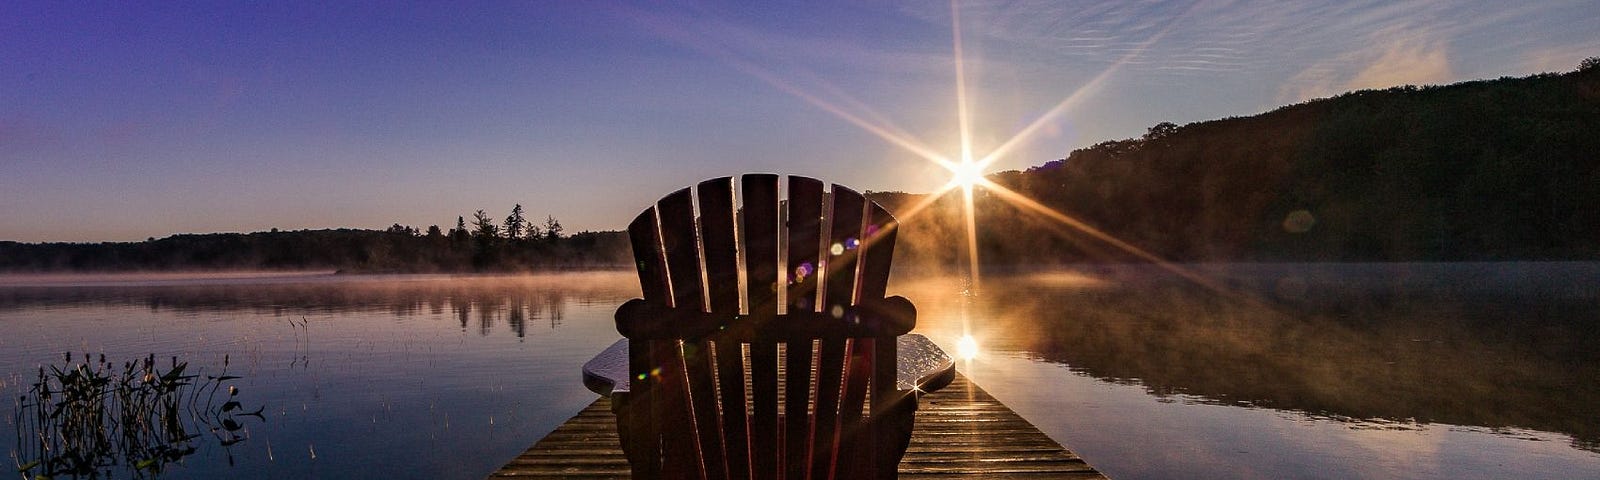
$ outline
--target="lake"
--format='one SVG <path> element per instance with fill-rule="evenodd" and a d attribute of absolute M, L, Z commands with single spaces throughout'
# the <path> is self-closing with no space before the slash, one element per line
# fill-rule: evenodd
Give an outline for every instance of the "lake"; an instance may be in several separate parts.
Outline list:
<path fill-rule="evenodd" d="M 897 269 L 889 290 L 913 299 L 919 310 L 918 330 L 953 353 L 964 334 L 975 338 L 980 350 L 957 369 L 1112 478 L 1600 478 L 1600 263 L 1475 263 L 1435 264 L 1186 265 L 1179 272 L 1148 265 L 984 272 L 978 281 Z M 44 368 L 104 355 L 112 365 L 153 355 L 160 370 L 180 361 L 204 375 L 228 374 L 242 409 L 199 408 L 199 419 L 228 417 L 234 430 L 197 422 L 190 452 L 165 463 L 161 478 L 483 478 L 596 398 L 580 384 L 580 364 L 618 338 L 610 319 L 615 307 L 639 291 L 632 271 L 512 276 L 268 274 L 0 276 L 0 392 L 13 400 L 0 403 L 8 454 L 23 466 L 39 454 L 16 434 L 32 424 L 15 413 Z M 131 468 L 121 464 L 106 469 L 125 479 Z"/>

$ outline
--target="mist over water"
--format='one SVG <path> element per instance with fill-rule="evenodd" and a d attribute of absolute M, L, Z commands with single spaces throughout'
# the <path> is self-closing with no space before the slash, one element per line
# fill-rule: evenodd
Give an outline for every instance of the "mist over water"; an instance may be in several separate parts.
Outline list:
<path fill-rule="evenodd" d="M 1389 478 L 1583 478 L 1600 475 L 1600 337 L 1600 265 L 1587 263 L 1485 263 L 1481 264 L 1390 264 L 1202 265 L 1185 267 L 1221 285 L 1221 291 L 1199 286 L 1153 266 L 1094 266 L 985 276 L 977 295 L 959 295 L 966 285 L 946 280 L 905 281 L 900 292 L 918 301 L 923 329 L 940 343 L 951 346 L 964 331 L 983 345 L 984 355 L 957 368 L 1114 478 L 1233 478 L 1366 477 Z"/>
<path fill-rule="evenodd" d="M 1464 264 L 1187 265 L 1214 283 L 1212 290 L 1152 266 L 1085 266 L 1009 272 L 987 271 L 976 288 L 962 278 L 897 268 L 890 292 L 910 297 L 919 309 L 919 331 L 955 353 L 963 336 L 972 336 L 978 353 L 957 368 L 1045 431 L 1115 478 L 1273 478 L 1318 477 L 1439 478 L 1586 478 L 1600 475 L 1600 290 L 1600 263 L 1501 263 Z M 59 364 L 63 352 L 106 354 L 111 360 L 174 356 L 214 372 L 228 354 L 242 394 L 265 408 L 265 421 L 248 425 L 248 439 L 225 452 L 209 445 L 161 475 L 168 478 L 385 477 L 483 478 L 594 399 L 578 379 L 580 364 L 618 338 L 611 319 L 616 306 L 639 293 L 632 271 L 521 276 L 344 275 L 33 279 L 0 286 L 0 394 L 18 397 L 40 365 Z M 12 402 L 0 404 L 7 452 L 11 452 Z"/>
<path fill-rule="evenodd" d="M 578 381 L 580 364 L 615 339 L 611 318 L 615 306 L 638 293 L 632 274 L 585 273 L 536 276 L 361 276 L 257 277 L 199 281 L 143 278 L 114 282 L 96 279 L 86 286 L 0 288 L 0 393 L 14 400 L 25 391 L 38 367 L 60 364 L 63 351 L 103 353 L 115 362 L 153 354 L 164 363 L 169 356 L 215 373 L 229 354 L 241 394 L 265 408 L 263 422 L 247 424 L 247 439 L 224 452 L 212 442 L 161 475 L 167 478 L 483 478 L 594 399 Z M 5 451 L 13 452 L 13 401 L 0 404 Z"/>

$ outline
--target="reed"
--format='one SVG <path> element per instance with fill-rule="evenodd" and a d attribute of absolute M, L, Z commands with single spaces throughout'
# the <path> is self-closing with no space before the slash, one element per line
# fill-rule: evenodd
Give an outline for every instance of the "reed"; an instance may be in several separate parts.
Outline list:
<path fill-rule="evenodd" d="M 86 353 L 78 363 L 69 351 L 60 366 L 39 367 L 37 379 L 24 395 L 18 397 L 15 416 L 18 472 L 26 479 L 43 480 L 60 477 L 114 477 L 114 472 L 125 471 L 130 478 L 146 478 L 158 475 L 169 465 L 195 453 L 202 438 L 208 435 L 226 450 L 230 464 L 233 460 L 230 447 L 249 438 L 244 422 L 250 417 L 263 422 L 262 407 L 247 413 L 238 399 L 239 389 L 227 382 L 241 378 L 227 373 L 229 360 L 226 355 L 220 373 L 207 376 L 199 369 L 190 374 L 189 364 L 173 356 L 165 369 L 159 368 L 153 355 L 115 365 L 102 354 L 96 360 Z"/>

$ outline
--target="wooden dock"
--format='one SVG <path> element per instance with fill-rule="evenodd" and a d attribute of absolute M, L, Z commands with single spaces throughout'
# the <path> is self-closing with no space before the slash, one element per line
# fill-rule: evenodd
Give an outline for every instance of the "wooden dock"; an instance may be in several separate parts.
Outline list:
<path fill-rule="evenodd" d="M 920 399 L 913 436 L 908 450 L 900 465 L 900 477 L 910 479 L 967 478 L 1004 479 L 1041 479 L 1048 478 L 1093 479 L 1105 477 L 1077 456 L 1049 438 L 1034 426 L 958 373 L 950 385 Z M 493 474 L 489 478 L 520 477 L 547 478 L 628 478 L 630 471 L 620 447 L 615 422 L 608 399 L 600 398 Z"/>

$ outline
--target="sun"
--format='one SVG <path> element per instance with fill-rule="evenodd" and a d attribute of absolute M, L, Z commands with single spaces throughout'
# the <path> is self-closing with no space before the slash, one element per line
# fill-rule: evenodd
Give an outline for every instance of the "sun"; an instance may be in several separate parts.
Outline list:
<path fill-rule="evenodd" d="M 966 190 L 970 190 L 976 185 L 984 183 L 983 164 L 966 160 L 958 164 L 953 165 L 949 168 L 951 172 L 951 185 L 958 186 Z"/>

